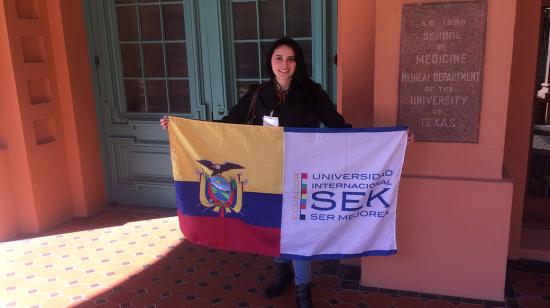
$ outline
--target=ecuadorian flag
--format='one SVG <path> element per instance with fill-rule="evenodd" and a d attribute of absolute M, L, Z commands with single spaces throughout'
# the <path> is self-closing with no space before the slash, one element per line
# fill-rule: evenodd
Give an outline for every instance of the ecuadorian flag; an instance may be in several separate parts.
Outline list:
<path fill-rule="evenodd" d="M 208 122 L 169 117 L 169 135 L 180 227 L 185 237 L 192 242 L 210 247 L 275 256 L 326 259 L 372 255 L 390 255 L 396 253 L 395 224 L 397 193 L 406 144 L 406 127 L 363 129 L 308 129 L 254 126 Z"/>

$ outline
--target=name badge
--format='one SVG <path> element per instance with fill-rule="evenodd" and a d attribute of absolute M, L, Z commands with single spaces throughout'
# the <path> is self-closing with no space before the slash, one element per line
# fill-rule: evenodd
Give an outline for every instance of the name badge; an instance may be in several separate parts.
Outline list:
<path fill-rule="evenodd" d="M 277 127 L 279 126 L 279 122 L 278 117 L 263 116 L 263 126 L 272 126 Z"/>

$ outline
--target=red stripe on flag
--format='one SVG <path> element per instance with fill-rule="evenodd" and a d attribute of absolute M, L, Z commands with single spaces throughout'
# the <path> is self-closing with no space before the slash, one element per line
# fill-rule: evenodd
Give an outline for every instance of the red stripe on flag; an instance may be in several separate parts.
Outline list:
<path fill-rule="evenodd" d="M 259 227 L 250 225 L 236 219 L 215 217 L 193 216 L 184 215 L 178 210 L 180 228 L 185 238 L 193 243 L 219 249 L 261 254 L 261 255 L 274 256 L 280 255 L 280 228 Z"/>

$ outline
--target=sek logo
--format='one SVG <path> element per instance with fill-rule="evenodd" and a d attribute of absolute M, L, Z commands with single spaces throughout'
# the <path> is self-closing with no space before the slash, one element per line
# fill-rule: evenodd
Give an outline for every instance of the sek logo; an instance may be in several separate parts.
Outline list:
<path fill-rule="evenodd" d="M 391 189 L 388 188 L 384 188 L 376 194 L 374 189 L 369 191 L 368 199 L 362 205 L 361 203 L 365 198 L 367 192 L 342 192 L 341 197 L 341 211 L 356 211 L 362 208 L 363 206 L 368 207 L 372 207 L 372 202 L 375 200 L 379 200 L 386 209 L 390 206 L 384 198 L 385 193 Z M 335 209 L 338 203 L 333 198 L 336 193 L 329 191 L 318 191 L 312 194 L 312 199 L 318 203 L 312 203 L 311 208 L 322 211 L 329 211 Z"/>
<path fill-rule="evenodd" d="M 366 192 L 361 192 L 343 191 L 339 197 L 333 191 L 318 191 L 310 195 L 314 202 L 311 205 L 311 209 L 322 212 L 310 213 L 309 220 L 317 220 L 344 221 L 351 220 L 357 217 L 365 217 L 382 218 L 389 214 L 387 210 L 390 206 L 384 195 L 391 189 L 386 187 L 379 190 L 373 189 Z M 377 204 L 378 210 L 372 207 Z M 383 210 L 380 210 L 380 205 L 382 206 Z M 336 207 L 340 204 L 339 208 Z"/>
<path fill-rule="evenodd" d="M 390 170 L 377 173 L 349 174 L 319 174 L 295 173 L 293 179 L 293 194 L 291 220 L 303 220 L 346 221 L 358 217 L 385 218 L 388 214 L 390 206 L 396 196 L 392 192 L 394 171 Z"/>

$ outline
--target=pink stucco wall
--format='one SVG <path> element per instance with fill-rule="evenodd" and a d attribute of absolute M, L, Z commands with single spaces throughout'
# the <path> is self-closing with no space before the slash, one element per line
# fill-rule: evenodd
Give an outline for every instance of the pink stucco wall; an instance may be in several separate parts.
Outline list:
<path fill-rule="evenodd" d="M 71 1 L 50 0 L 46 1 L 0 1 L 0 89 L 3 98 L 0 111 L 0 181 L 2 188 L 0 192 L 0 209 L 8 221 L 0 229 L 0 241 L 19 233 L 38 233 L 57 225 L 76 215 L 81 216 L 93 214 L 107 204 L 99 145 L 99 141 L 85 28 L 82 1 Z"/>
<path fill-rule="evenodd" d="M 374 85 L 372 81 L 374 77 L 374 59 L 375 1 L 369 0 L 348 0 L 339 2 L 338 17 L 338 29 L 352 29 L 352 31 L 338 31 L 338 67 L 337 71 L 338 79 L 338 110 L 344 115 L 345 119 L 355 127 L 372 127 L 374 100 Z"/>
<path fill-rule="evenodd" d="M 495 300 L 502 300 L 504 295 L 504 282 L 507 256 L 512 194 L 512 182 L 503 176 L 503 160 L 514 34 L 515 0 L 488 0 L 488 10 L 485 59 L 479 142 L 474 144 L 458 143 L 417 142 L 410 145 L 407 152 L 398 206 L 398 256 L 382 258 L 363 258 L 362 263 L 362 284 L 372 286 Z M 428 2 L 419 0 L 371 0 L 367 1 L 339 1 L 339 60 L 353 68 L 342 67 L 338 77 L 344 81 L 339 85 L 340 97 L 355 97 L 342 101 L 344 116 L 371 108 L 357 93 L 366 84 L 373 84 L 372 114 L 365 119 L 366 124 L 371 117 L 374 126 L 397 125 L 399 59 L 402 4 Z M 345 55 L 361 54 L 356 48 L 362 48 L 365 53 L 374 48 L 373 61 L 342 59 Z M 349 18 L 356 20 L 360 15 L 373 17 L 363 19 L 361 23 L 350 24 L 344 21 Z M 366 35 L 361 28 L 374 29 L 374 35 Z M 345 81 L 361 78 L 362 85 Z M 362 74 L 372 69 L 372 77 Z"/>

